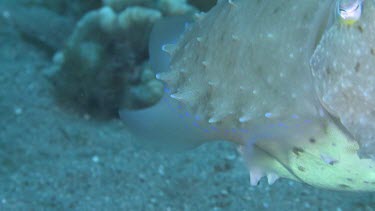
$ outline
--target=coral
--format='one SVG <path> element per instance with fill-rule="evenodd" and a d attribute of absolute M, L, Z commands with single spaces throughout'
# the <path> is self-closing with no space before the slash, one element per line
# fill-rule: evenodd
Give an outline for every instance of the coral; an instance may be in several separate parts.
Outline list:
<path fill-rule="evenodd" d="M 155 1 L 145 0 L 104 0 L 102 1 L 104 6 L 108 6 L 115 10 L 116 11 L 121 11 L 125 9 L 127 7 L 136 5 L 140 5 L 148 7 L 153 6 Z"/>
<path fill-rule="evenodd" d="M 142 0 L 103 0 L 103 7 L 88 13 L 82 17 L 69 39 L 65 48 L 55 56 L 56 72 L 52 74 L 57 96 L 60 101 L 68 104 L 92 115 L 108 117 L 116 116 L 119 108 L 141 108 L 149 106 L 158 101 L 162 94 L 162 87 L 161 82 L 157 81 L 154 76 L 150 77 L 149 69 L 147 64 L 148 58 L 148 39 L 153 24 L 164 16 L 186 14 L 191 14 L 196 10 L 184 1 L 174 1 L 162 0 L 158 1 Z"/>
<path fill-rule="evenodd" d="M 147 58 L 147 45 L 148 35 L 152 25 L 156 20 L 160 19 L 161 15 L 160 11 L 138 7 L 130 7 L 119 13 L 115 13 L 110 7 L 103 7 L 102 9 L 88 13 L 79 21 L 74 32 L 68 41 L 66 48 L 55 56 L 58 71 L 54 74 L 53 79 L 60 100 L 71 102 L 86 112 L 101 116 L 112 116 L 116 115 L 119 108 L 126 106 L 133 106 L 126 99 L 127 92 L 131 83 L 137 83 L 136 75 L 142 72 L 142 66 Z M 151 101 L 156 99 L 150 97 Z"/>
<path fill-rule="evenodd" d="M 186 0 L 156 0 L 158 1 L 152 0 L 103 0 L 103 4 L 112 8 L 116 11 L 121 11 L 128 6 L 139 5 L 146 7 L 157 8 L 166 16 L 177 15 L 183 15 L 189 13 L 195 12 L 197 10 L 196 9 L 188 4 L 187 4 Z"/>

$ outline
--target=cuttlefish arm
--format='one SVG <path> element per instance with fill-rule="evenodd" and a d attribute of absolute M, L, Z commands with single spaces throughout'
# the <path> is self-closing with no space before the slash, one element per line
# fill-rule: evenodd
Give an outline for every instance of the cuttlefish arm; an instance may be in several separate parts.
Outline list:
<path fill-rule="evenodd" d="M 375 162 L 370 159 L 362 159 L 357 155 L 359 147 L 358 143 L 344 133 L 335 124 L 327 124 L 324 132 L 310 137 L 300 137 L 300 140 L 289 140 L 282 143 L 278 140 L 268 140 L 257 142 L 255 148 L 257 153 L 261 153 L 261 159 L 257 159 L 250 162 L 249 167 L 251 177 L 251 184 L 257 184 L 259 180 L 262 176 L 267 176 L 268 180 L 273 177 L 277 176 L 287 178 L 306 183 L 315 187 L 334 190 L 353 191 L 375 191 Z M 244 151 L 243 147 L 239 147 L 240 152 Z"/>

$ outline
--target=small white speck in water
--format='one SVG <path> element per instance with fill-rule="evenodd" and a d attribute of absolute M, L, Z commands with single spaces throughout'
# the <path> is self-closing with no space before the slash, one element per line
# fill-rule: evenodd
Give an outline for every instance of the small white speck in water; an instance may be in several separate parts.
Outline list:
<path fill-rule="evenodd" d="M 14 112 L 17 116 L 18 115 L 22 114 L 23 110 L 23 109 L 19 107 L 15 107 L 17 108 L 14 108 Z"/>
<path fill-rule="evenodd" d="M 304 205 L 305 208 L 310 208 L 312 206 L 307 202 L 305 202 Z"/>
<path fill-rule="evenodd" d="M 229 194 L 227 190 L 221 190 L 221 194 L 226 195 L 228 195 Z"/>
<path fill-rule="evenodd" d="M 7 19 L 11 18 L 9 17 L 11 16 L 9 11 L 3 11 L 2 14 L 3 17 Z"/>
<path fill-rule="evenodd" d="M 92 161 L 95 163 L 98 163 L 100 161 L 99 157 L 95 155 L 95 156 L 92 157 Z"/>
<path fill-rule="evenodd" d="M 269 204 L 265 202 L 263 202 L 263 207 L 265 208 L 269 208 Z"/>
<path fill-rule="evenodd" d="M 227 160 L 234 160 L 238 157 L 237 156 L 236 154 L 230 154 L 225 157 Z"/>
<path fill-rule="evenodd" d="M 91 118 L 92 117 L 88 114 L 84 114 L 83 117 L 85 120 L 90 120 Z"/>

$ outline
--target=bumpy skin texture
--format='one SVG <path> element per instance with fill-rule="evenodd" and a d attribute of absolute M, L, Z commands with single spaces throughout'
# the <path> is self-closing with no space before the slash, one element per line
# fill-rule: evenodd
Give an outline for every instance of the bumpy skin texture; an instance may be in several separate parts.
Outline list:
<path fill-rule="evenodd" d="M 215 127 L 212 137 L 230 140 L 240 144 L 239 150 L 244 156 L 250 171 L 251 184 L 256 185 L 262 176 L 267 176 L 269 183 L 273 183 L 280 176 L 304 182 L 319 187 L 338 190 L 365 191 L 375 191 L 374 161 L 367 159 L 360 159 L 357 154 L 359 148 L 358 143 L 349 136 L 325 113 L 320 104 L 321 100 L 316 96 L 312 76 L 309 65 L 311 57 L 325 31 L 330 16 L 335 10 L 335 1 L 298 0 L 286 1 L 275 1 L 267 0 L 261 1 L 249 0 L 227 1 L 222 0 L 209 12 L 204 16 L 199 16 L 197 21 L 183 36 L 177 46 L 165 46 L 165 50 L 172 54 L 171 72 L 160 74 L 159 78 L 165 81 L 172 92 L 171 97 L 184 104 L 199 120 L 202 125 L 209 124 Z"/>
<path fill-rule="evenodd" d="M 375 1 L 364 1 L 363 10 L 361 17 L 356 23 L 350 26 L 336 22 L 328 28 L 311 60 L 312 68 L 317 92 L 322 104 L 330 113 L 338 118 L 349 132 L 360 142 L 360 156 L 375 159 L 375 92 L 374 88 L 375 76 L 373 72 L 375 65 Z"/>
<path fill-rule="evenodd" d="M 211 123 L 241 127 L 250 124 L 269 123 L 276 119 L 287 121 L 294 115 L 310 116 L 316 116 L 317 112 L 313 100 L 308 60 L 312 52 L 311 48 L 319 34 L 320 20 L 329 4 L 316 1 L 292 1 L 287 3 L 283 1 L 278 2 L 270 1 L 235 1 L 233 5 L 226 2 L 220 3 L 208 13 L 206 17 L 199 21 L 186 33 L 173 54 L 171 65 L 172 72 L 165 77 L 175 92 L 174 97 L 188 104 L 198 114 Z"/>

